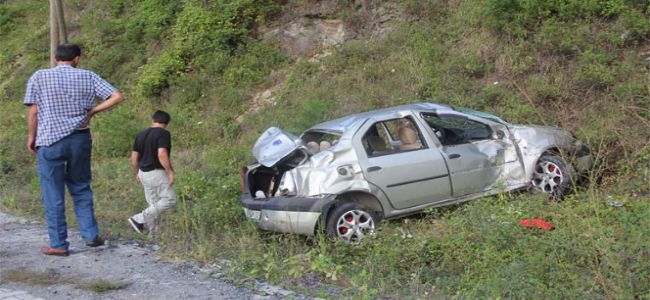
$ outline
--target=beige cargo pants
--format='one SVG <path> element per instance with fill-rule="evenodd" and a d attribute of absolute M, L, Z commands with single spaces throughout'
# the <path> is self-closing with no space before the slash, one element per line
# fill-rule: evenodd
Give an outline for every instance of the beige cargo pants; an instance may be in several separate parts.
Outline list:
<path fill-rule="evenodd" d="M 145 224 L 150 233 L 156 233 L 158 220 L 161 214 L 168 209 L 174 206 L 176 202 L 176 195 L 173 187 L 169 186 L 167 174 L 166 170 L 153 170 L 148 172 L 144 172 L 140 170 L 139 173 L 140 180 L 143 186 L 146 200 L 149 206 L 146 209 L 132 217 L 136 222 Z"/>

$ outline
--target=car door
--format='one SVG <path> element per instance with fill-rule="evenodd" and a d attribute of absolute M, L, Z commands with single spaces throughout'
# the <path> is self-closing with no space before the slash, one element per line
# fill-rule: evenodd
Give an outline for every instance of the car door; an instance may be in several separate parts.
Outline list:
<path fill-rule="evenodd" d="M 499 182 L 503 171 L 504 164 L 514 162 L 516 163 L 517 157 L 513 144 L 504 139 L 498 139 L 492 128 L 486 122 L 482 122 L 462 114 L 446 113 L 442 114 L 428 113 L 421 113 L 422 117 L 431 127 L 442 146 L 441 151 L 446 159 L 453 190 L 453 196 L 457 197 L 497 188 L 504 183 Z"/>
<path fill-rule="evenodd" d="M 356 140 L 360 162 L 364 175 L 368 181 L 378 187 L 387 197 L 393 209 L 404 209 L 451 198 L 451 189 L 448 171 L 441 153 L 424 139 L 421 130 L 411 116 L 406 117 L 374 120 L 368 123 L 360 130 Z M 407 141 L 399 136 L 414 131 L 417 136 L 414 140 Z"/>

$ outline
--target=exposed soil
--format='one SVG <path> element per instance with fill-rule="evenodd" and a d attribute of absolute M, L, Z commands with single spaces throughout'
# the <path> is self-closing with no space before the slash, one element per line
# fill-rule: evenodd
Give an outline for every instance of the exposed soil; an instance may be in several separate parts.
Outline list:
<path fill-rule="evenodd" d="M 307 299 L 304 296 L 260 282 L 255 283 L 248 287 L 236 286 L 228 282 L 224 270 L 216 265 L 210 268 L 201 268 L 197 265 L 189 262 L 172 261 L 161 256 L 157 251 L 158 247 L 154 245 L 145 245 L 127 241 L 108 241 L 107 245 L 95 248 L 87 247 L 76 231 L 69 230 L 70 256 L 66 257 L 46 256 L 40 253 L 40 247 L 49 246 L 46 225 L 0 212 L 0 288 L 26 291 L 36 297 L 47 299 L 280 299 L 284 298 L 299 299 Z"/>

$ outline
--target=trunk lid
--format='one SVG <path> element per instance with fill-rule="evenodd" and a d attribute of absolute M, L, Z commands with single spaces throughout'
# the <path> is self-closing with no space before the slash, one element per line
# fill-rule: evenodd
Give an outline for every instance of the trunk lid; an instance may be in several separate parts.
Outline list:
<path fill-rule="evenodd" d="M 261 165 L 271 168 L 287 157 L 291 157 L 293 161 L 297 158 L 302 161 L 308 157 L 307 152 L 302 150 L 304 142 L 300 138 L 281 129 L 276 127 L 269 127 L 258 139 L 253 148 L 253 155 Z M 298 154 L 297 151 L 300 151 L 299 155 L 291 155 L 294 154 Z"/>

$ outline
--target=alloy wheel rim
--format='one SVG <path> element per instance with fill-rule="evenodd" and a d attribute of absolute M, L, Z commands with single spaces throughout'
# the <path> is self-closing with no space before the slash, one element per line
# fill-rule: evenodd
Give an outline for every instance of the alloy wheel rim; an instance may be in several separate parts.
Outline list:
<path fill-rule="evenodd" d="M 558 165 L 552 162 L 546 161 L 539 163 L 535 168 L 532 181 L 534 186 L 536 186 L 541 192 L 552 194 L 556 193 L 559 187 L 563 182 L 564 180 L 562 171 Z"/>
<path fill-rule="evenodd" d="M 361 210 L 350 210 L 341 215 L 338 219 L 336 225 L 336 232 L 339 238 L 349 242 L 359 242 L 366 236 L 374 233 L 375 227 L 374 220 L 370 214 Z"/>

